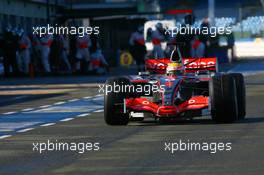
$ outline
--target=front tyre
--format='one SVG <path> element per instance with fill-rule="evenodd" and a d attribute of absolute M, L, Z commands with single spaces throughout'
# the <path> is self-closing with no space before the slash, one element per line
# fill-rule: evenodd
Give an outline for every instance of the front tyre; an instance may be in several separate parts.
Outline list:
<path fill-rule="evenodd" d="M 120 91 L 116 91 L 112 88 L 120 86 L 119 87 L 127 85 L 130 85 L 130 81 L 126 78 L 121 77 L 119 78 L 110 78 L 106 81 L 105 86 L 110 88 L 111 86 L 111 91 L 110 91 L 106 93 L 105 91 L 104 100 L 104 116 L 105 122 L 109 125 L 127 125 L 129 121 L 129 115 L 125 110 L 125 100 L 128 96 L 128 93 Z"/>
<path fill-rule="evenodd" d="M 215 122 L 222 123 L 232 123 L 238 119 L 238 110 L 237 93 L 236 82 L 232 75 L 224 74 L 226 75 L 221 75 L 213 76 L 209 87 L 211 106 L 211 112 L 212 118 Z"/>

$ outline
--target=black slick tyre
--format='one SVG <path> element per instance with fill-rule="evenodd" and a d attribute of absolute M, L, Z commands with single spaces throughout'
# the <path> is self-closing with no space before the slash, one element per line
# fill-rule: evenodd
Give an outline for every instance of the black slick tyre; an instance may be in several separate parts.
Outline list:
<path fill-rule="evenodd" d="M 114 86 L 121 86 L 128 85 L 131 83 L 130 82 L 127 78 L 121 77 L 117 78 L 110 78 L 106 81 L 105 86 L 109 88 L 111 87 L 112 89 L 110 92 L 106 93 L 105 91 L 104 100 L 104 116 L 105 122 L 109 125 L 127 125 L 129 121 L 129 115 L 130 114 L 126 113 L 124 105 L 125 100 L 128 96 L 129 95 L 125 92 L 119 91 L 118 92 L 113 90 Z"/>
<path fill-rule="evenodd" d="M 238 110 L 237 97 L 237 93 L 236 82 L 232 75 L 226 74 L 222 75 L 219 75 L 213 76 L 209 86 L 210 99 L 211 107 L 211 112 L 212 118 L 215 122 L 220 123 L 231 123 L 235 122 L 238 118 Z"/>

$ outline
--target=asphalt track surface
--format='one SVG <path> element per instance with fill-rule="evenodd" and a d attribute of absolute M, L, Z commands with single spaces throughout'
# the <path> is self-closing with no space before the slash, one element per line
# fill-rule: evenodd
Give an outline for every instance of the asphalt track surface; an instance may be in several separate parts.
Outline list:
<path fill-rule="evenodd" d="M 28 82 L 28 86 L 12 84 L 12 80 L 6 85 L 1 84 L 0 123 L 0 174 L 7 175 L 24 174 L 31 175 L 42 174 L 73 175 L 88 174 L 177 174 L 230 174 L 234 175 L 249 174 L 263 174 L 264 125 L 264 74 L 251 75 L 246 77 L 247 102 L 247 114 L 246 119 L 232 124 L 215 124 L 208 117 L 198 118 L 192 121 L 178 121 L 171 123 L 158 123 L 152 119 L 148 119 L 142 122 L 132 122 L 127 126 L 108 126 L 104 123 L 102 107 L 103 99 L 98 94 L 98 86 L 92 82 L 86 83 L 85 77 L 79 79 L 76 84 L 70 79 L 61 81 L 70 82 L 64 84 L 60 83 L 56 84 L 57 80 L 44 80 L 35 84 Z M 44 142 L 48 140 L 55 142 L 72 143 L 95 142 L 100 144 L 100 149 L 88 151 L 81 154 L 76 151 L 45 151 L 40 154 L 37 150 L 33 151 L 33 143 Z M 231 151 L 218 151 L 214 154 L 209 151 L 177 151 L 173 153 L 165 149 L 165 143 L 177 143 L 181 140 L 185 142 L 205 142 L 209 143 L 220 142 L 225 143 L 230 142 L 232 147 Z M 44 81 L 53 82 L 49 84 Z"/>

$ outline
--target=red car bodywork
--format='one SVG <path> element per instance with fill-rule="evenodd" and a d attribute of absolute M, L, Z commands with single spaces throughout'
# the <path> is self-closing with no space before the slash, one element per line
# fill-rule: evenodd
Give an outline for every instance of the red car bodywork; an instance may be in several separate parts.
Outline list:
<path fill-rule="evenodd" d="M 157 104 L 150 101 L 146 98 L 136 98 L 126 99 L 126 104 L 127 108 L 133 111 L 138 112 L 142 112 L 142 111 L 146 112 L 150 112 L 160 117 L 165 116 L 177 116 L 182 113 L 186 111 L 192 110 L 196 110 L 208 108 L 208 97 L 200 96 L 195 96 L 193 97 L 187 101 L 184 102 L 178 106 L 160 106 Z"/>
<path fill-rule="evenodd" d="M 207 96 L 199 95 L 193 96 L 188 100 L 183 102 L 178 105 L 165 105 L 164 102 L 163 95 L 161 94 L 162 98 L 162 102 L 159 104 L 153 102 L 149 99 L 144 97 L 135 98 L 131 98 L 125 99 L 125 109 L 136 112 L 149 112 L 153 114 L 158 117 L 168 117 L 172 116 L 176 117 L 183 113 L 187 111 L 195 111 L 205 109 L 209 107 L 209 97 Z M 183 59 L 184 66 L 184 72 L 180 79 L 178 84 L 172 92 L 174 98 L 183 81 L 189 78 L 194 76 L 188 74 L 200 71 L 210 71 L 217 72 L 217 58 L 198 58 L 200 59 L 189 58 Z M 165 74 L 166 70 L 167 64 L 171 62 L 170 59 L 165 58 L 163 59 L 152 59 L 146 60 L 146 70 L 153 73 L 160 74 Z M 170 79 L 174 80 L 178 76 L 168 76 L 164 75 L 164 77 L 169 80 L 165 82 L 165 86 L 171 86 L 171 83 Z M 148 83 L 149 79 L 135 79 L 130 81 L 133 83 Z M 211 78 L 209 77 L 200 77 L 196 80 L 209 82 Z"/>

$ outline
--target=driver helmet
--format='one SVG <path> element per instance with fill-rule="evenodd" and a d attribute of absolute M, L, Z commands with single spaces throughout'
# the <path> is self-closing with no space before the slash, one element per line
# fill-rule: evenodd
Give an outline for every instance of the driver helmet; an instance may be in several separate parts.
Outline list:
<path fill-rule="evenodd" d="M 182 67 L 181 63 L 177 62 L 171 62 L 173 63 L 168 63 L 168 65 L 166 71 L 167 74 L 172 75 L 178 74 L 182 73 Z"/>

